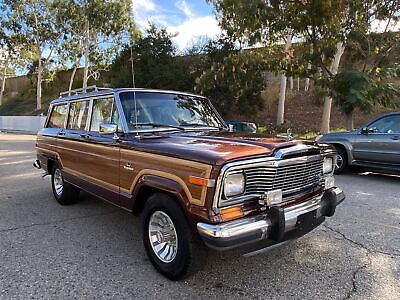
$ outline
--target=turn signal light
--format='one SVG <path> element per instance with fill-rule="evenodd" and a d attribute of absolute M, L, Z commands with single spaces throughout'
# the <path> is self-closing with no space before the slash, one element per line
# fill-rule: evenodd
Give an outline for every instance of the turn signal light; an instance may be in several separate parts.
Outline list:
<path fill-rule="evenodd" d="M 213 187 L 215 184 L 215 180 L 211 179 L 207 179 L 205 178 L 192 175 L 190 176 L 189 177 L 189 183 L 197 185 L 209 187 Z"/>
<path fill-rule="evenodd" d="M 227 221 L 242 217 L 243 217 L 243 211 L 241 206 L 235 206 L 237 207 L 233 207 L 222 209 L 221 208 L 220 214 L 223 220 L 223 221 Z"/>
<path fill-rule="evenodd" d="M 208 184 L 208 180 L 204 178 L 195 176 L 189 176 L 189 182 L 196 185 L 207 186 Z"/>

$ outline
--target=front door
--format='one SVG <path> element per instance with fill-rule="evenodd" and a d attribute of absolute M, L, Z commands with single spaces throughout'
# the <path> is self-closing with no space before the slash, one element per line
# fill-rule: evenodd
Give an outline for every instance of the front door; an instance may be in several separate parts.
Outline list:
<path fill-rule="evenodd" d="M 390 115 L 379 119 L 367 126 L 367 134 L 360 133 L 357 137 L 353 145 L 353 151 L 355 160 L 361 162 L 365 162 L 385 165 L 387 164 L 400 166 L 400 115 Z"/>

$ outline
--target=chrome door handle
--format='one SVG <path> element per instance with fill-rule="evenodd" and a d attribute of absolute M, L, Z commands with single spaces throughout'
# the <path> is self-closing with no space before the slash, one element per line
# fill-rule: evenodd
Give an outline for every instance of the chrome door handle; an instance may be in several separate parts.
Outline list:
<path fill-rule="evenodd" d="M 133 171 L 133 165 L 131 163 L 127 163 L 123 165 L 123 167 L 124 169 L 129 171 Z"/>
<path fill-rule="evenodd" d="M 80 134 L 80 137 L 84 138 L 88 138 L 91 136 L 88 134 Z"/>

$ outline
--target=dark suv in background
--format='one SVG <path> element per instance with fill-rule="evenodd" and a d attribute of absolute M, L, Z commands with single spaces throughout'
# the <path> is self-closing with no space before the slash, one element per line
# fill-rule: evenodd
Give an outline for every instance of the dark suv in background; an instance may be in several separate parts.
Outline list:
<path fill-rule="evenodd" d="M 341 132 L 325 134 L 317 137 L 317 141 L 333 145 L 336 149 L 338 154 L 335 173 L 340 173 L 348 166 L 355 166 L 388 171 L 400 172 L 400 112 L 387 114 L 375 119 L 359 129 L 351 132 Z"/>

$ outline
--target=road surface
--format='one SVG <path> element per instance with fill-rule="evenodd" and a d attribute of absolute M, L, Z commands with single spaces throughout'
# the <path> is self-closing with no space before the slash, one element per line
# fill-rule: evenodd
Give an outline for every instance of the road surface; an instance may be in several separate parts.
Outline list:
<path fill-rule="evenodd" d="M 157 273 L 147 259 L 141 240 L 138 217 L 86 194 L 82 194 L 80 203 L 70 206 L 60 206 L 53 199 L 49 177 L 42 179 L 40 171 L 33 168 L 32 163 L 35 157 L 33 136 L 0 133 L 0 298 L 137 298 L 240 299 L 246 298 L 339 299 L 400 299 L 400 177 L 371 174 L 349 174 L 336 177 L 336 183 L 345 191 L 347 198 L 337 210 L 336 215 L 308 235 L 278 249 L 252 257 L 244 257 L 235 252 L 222 253 L 212 252 L 207 264 L 201 272 L 184 281 L 172 282 Z"/>

